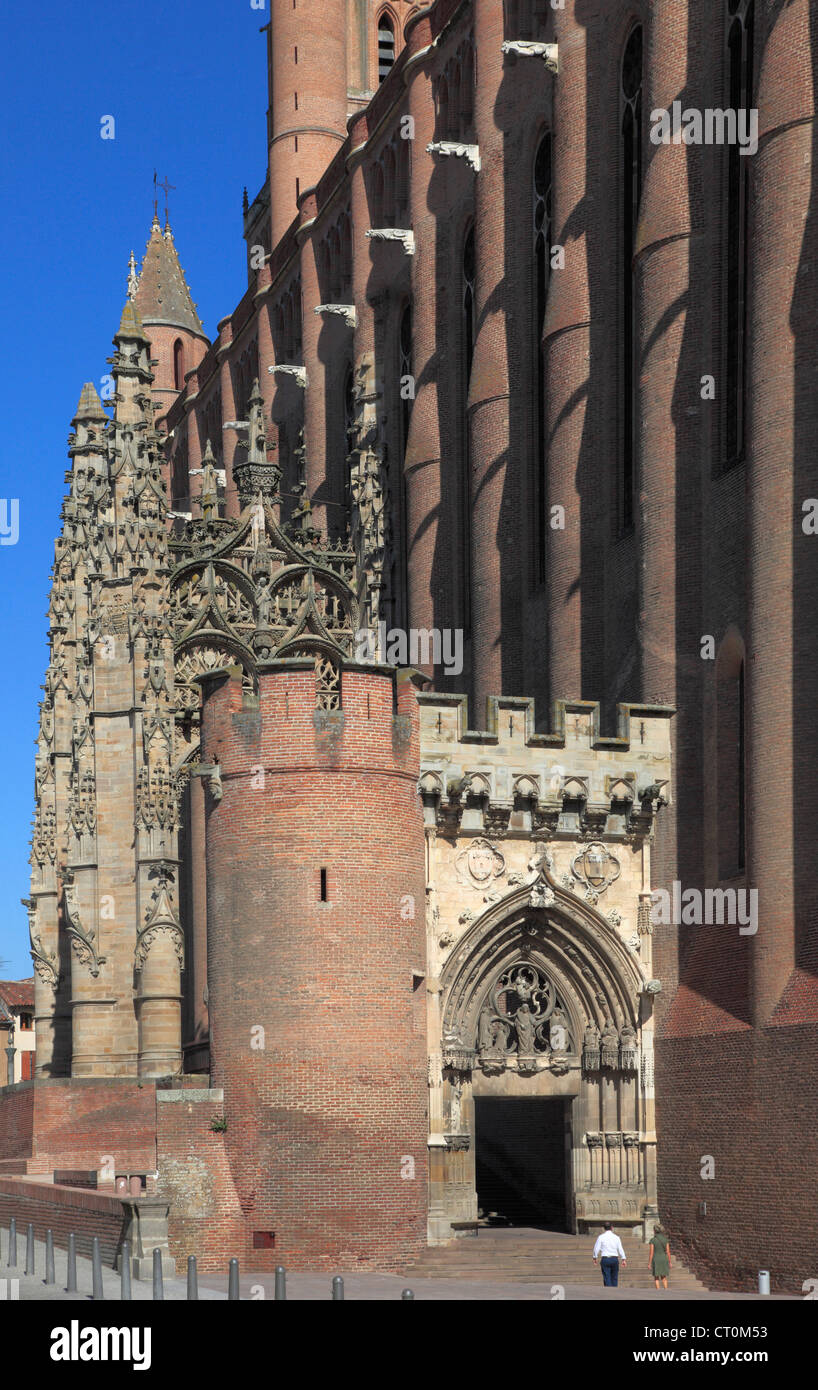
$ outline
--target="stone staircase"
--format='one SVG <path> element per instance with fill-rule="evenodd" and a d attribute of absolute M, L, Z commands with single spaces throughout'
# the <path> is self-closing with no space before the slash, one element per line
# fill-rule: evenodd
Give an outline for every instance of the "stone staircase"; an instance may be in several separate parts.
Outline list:
<path fill-rule="evenodd" d="M 476 1233 L 467 1233 L 442 1246 L 432 1246 L 405 1272 L 418 1277 L 575 1285 L 602 1285 L 600 1266 L 593 1264 L 592 1254 L 595 1238 L 521 1227 L 481 1228 Z M 648 1247 L 632 1237 L 621 1237 L 628 1263 L 620 1270 L 620 1287 L 654 1289 L 654 1283 L 648 1267 Z M 675 1258 L 671 1245 L 672 1267 L 668 1284 L 674 1291 L 705 1292 L 707 1288 Z"/>

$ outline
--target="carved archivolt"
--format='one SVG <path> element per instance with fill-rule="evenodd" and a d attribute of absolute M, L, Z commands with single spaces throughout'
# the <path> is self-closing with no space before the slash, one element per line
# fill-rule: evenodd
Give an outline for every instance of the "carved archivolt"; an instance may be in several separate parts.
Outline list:
<path fill-rule="evenodd" d="M 644 980 L 637 960 L 597 911 L 553 882 L 545 861 L 540 859 L 536 881 L 527 880 L 497 904 L 492 904 L 469 926 L 442 971 L 444 1054 L 448 1065 L 470 1068 L 481 1054 L 481 1017 L 501 982 L 524 963 L 544 990 L 546 980 L 565 1017 L 565 1033 L 579 1065 L 578 1042 L 591 1027 L 601 1036 L 608 1024 L 616 1030 L 617 1063 L 631 1069 L 635 1061 L 639 998 Z M 506 1034 L 501 1055 L 515 1051 L 520 1038 L 509 1009 L 491 1011 L 508 1019 L 497 1031 Z M 532 894 L 538 891 L 551 899 L 547 907 L 531 907 Z M 483 1023 L 482 1044 L 491 1036 Z M 523 1028 L 527 1038 L 530 1031 L 524 1011 Z"/>

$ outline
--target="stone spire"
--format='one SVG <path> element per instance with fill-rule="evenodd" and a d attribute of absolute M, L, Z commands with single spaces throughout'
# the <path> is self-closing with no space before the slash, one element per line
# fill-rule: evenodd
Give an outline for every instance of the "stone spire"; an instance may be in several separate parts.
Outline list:
<path fill-rule="evenodd" d="M 155 212 L 137 284 L 131 297 L 129 280 L 129 296 L 137 308 L 144 325 L 165 324 L 205 337 L 204 330 L 191 297 L 178 256 L 170 227 L 166 220 L 164 233 Z"/>

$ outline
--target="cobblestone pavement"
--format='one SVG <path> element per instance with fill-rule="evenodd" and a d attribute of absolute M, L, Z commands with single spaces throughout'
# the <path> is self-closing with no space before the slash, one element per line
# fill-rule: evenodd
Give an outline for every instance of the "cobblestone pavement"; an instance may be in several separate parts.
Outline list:
<path fill-rule="evenodd" d="M 503 1283 L 499 1281 L 460 1280 L 456 1279 L 413 1279 L 410 1284 L 416 1300 L 451 1301 L 556 1301 L 562 1288 L 565 1301 L 642 1301 L 654 1303 L 665 1301 L 767 1301 L 754 1294 L 661 1291 L 629 1289 L 626 1282 L 617 1289 L 604 1289 L 600 1281 L 581 1285 Z M 14 1268 L 7 1267 L 7 1244 L 0 1265 L 0 1296 L 24 1301 L 91 1302 L 91 1261 L 79 1255 L 77 1259 L 78 1292 L 69 1294 L 65 1289 L 67 1274 L 67 1256 L 65 1250 L 55 1249 L 55 1286 L 44 1285 L 45 1242 L 35 1242 L 35 1274 L 25 1275 L 25 1233 L 18 1237 L 18 1265 Z M 399 1275 L 344 1274 L 345 1298 L 360 1301 L 399 1301 L 408 1281 Z M 331 1277 L 326 1274 L 294 1273 L 287 1276 L 287 1295 L 290 1300 L 330 1301 Z M 241 1299 L 251 1301 L 273 1298 L 274 1280 L 272 1274 L 241 1277 Z M 209 1274 L 199 1276 L 199 1301 L 226 1300 L 227 1278 Z M 120 1275 L 109 1269 L 102 1269 L 105 1301 L 120 1301 Z M 186 1280 L 164 1279 L 164 1301 L 185 1301 Z M 132 1280 L 133 1301 L 152 1301 L 152 1282 Z"/>

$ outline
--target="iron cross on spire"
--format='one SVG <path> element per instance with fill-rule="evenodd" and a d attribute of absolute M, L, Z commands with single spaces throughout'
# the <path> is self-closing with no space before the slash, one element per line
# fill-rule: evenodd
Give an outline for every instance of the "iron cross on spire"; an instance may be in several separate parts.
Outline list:
<path fill-rule="evenodd" d="M 176 186 L 170 184 L 166 175 L 162 181 L 158 181 L 156 169 L 154 171 L 153 177 L 154 187 L 154 216 L 158 218 L 158 206 L 157 187 L 163 190 L 165 197 L 165 226 L 167 227 L 169 218 L 168 215 L 168 195 L 169 191 L 176 191 Z"/>

